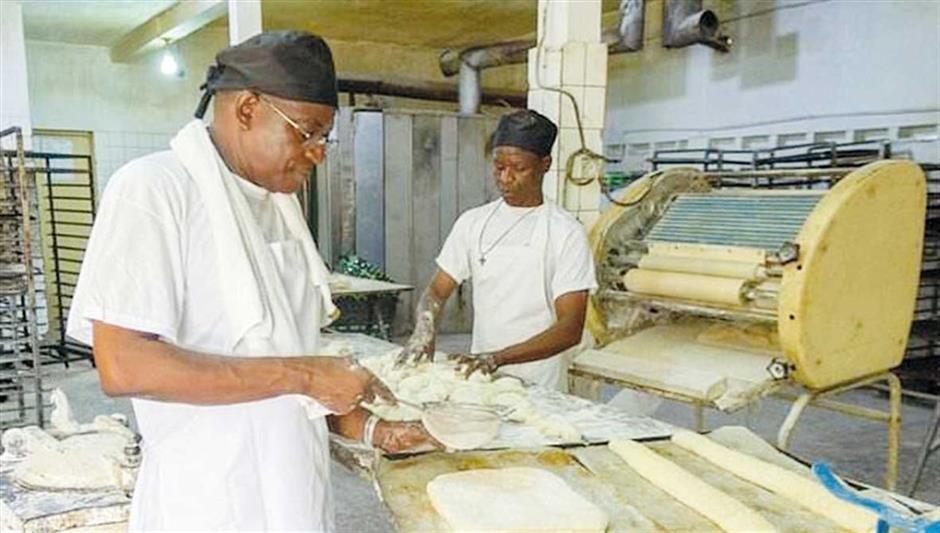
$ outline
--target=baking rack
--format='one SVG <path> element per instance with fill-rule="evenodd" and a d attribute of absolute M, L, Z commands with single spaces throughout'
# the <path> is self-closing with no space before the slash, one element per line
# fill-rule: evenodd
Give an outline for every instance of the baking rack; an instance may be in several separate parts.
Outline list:
<path fill-rule="evenodd" d="M 43 381 L 37 313 L 37 274 L 41 272 L 42 257 L 39 247 L 39 222 L 36 189 L 33 169 L 27 167 L 23 135 L 20 128 L 14 127 L 0 131 L 0 141 L 13 138 L 15 142 L 15 158 L 2 158 L 0 192 L 0 297 L 0 428 L 35 424 L 44 425 L 46 411 L 49 407 Z"/>

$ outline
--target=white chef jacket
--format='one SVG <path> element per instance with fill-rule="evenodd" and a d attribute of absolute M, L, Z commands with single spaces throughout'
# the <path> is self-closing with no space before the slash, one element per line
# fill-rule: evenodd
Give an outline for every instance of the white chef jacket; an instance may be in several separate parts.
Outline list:
<path fill-rule="evenodd" d="M 583 227 L 571 214 L 549 201 L 535 208 L 510 206 L 500 199 L 464 212 L 455 223 L 437 259 L 437 266 L 459 283 L 472 280 L 474 314 L 471 352 L 476 353 L 493 352 L 524 341 L 547 329 L 555 322 L 554 301 L 566 293 L 596 289 L 596 284 L 593 260 Z M 567 365 L 564 354 L 558 354 L 547 359 L 502 367 L 503 371 L 541 385 L 562 390 L 566 388 Z"/>
<path fill-rule="evenodd" d="M 134 492 L 130 528 L 160 530 L 333 530 L 333 521 L 329 474 L 328 433 L 323 409 L 310 411 L 293 396 L 227 405 L 205 406 L 133 398 L 133 405 L 143 441 L 143 461 Z M 168 343 L 205 353 L 252 355 L 248 338 L 232 347 L 231 295 L 249 292 L 246 287 L 231 286 L 223 270 L 234 266 L 220 263 L 213 225 L 203 194 L 175 151 L 155 153 L 128 163 L 112 177 L 103 195 L 68 320 L 68 335 L 92 345 L 91 320 L 97 320 L 129 329 L 157 334 Z M 297 337 L 289 340 L 303 352 L 266 355 L 301 355 L 316 354 L 322 311 L 333 306 L 310 280 L 311 267 L 297 238 L 274 205 L 274 195 L 222 169 L 222 180 L 233 180 L 246 201 L 253 223 L 268 246 L 275 272 L 267 276 L 265 291 L 275 289 L 297 321 Z M 201 124 L 186 126 L 204 143 L 209 142 Z M 270 331 L 285 330 L 269 324 Z"/>

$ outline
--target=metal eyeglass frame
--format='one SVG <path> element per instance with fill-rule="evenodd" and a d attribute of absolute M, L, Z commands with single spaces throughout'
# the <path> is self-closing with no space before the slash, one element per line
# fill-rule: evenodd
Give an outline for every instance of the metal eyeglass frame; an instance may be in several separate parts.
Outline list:
<path fill-rule="evenodd" d="M 278 115 L 293 128 L 296 130 L 303 140 L 303 144 L 311 143 L 317 146 L 323 147 L 327 147 L 335 144 L 336 140 L 329 138 L 329 132 L 325 135 L 321 133 L 315 134 L 309 132 L 267 98 L 263 95 L 259 93 L 255 93 L 259 100 L 267 105 Z"/>

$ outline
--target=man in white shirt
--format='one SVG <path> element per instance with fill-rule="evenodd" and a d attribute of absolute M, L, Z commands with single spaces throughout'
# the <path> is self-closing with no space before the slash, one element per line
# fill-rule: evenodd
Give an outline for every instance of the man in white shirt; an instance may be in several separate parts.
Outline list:
<path fill-rule="evenodd" d="M 330 298 L 327 275 L 294 194 L 326 155 L 326 141 L 337 105 L 336 77 L 330 49 L 322 39 L 307 32 L 268 32 L 220 52 L 209 71 L 197 115 L 200 119 L 215 94 L 212 124 L 194 119 L 171 142 L 171 149 L 129 162 L 111 178 L 100 204 L 68 320 L 68 335 L 92 345 L 103 389 L 110 396 L 131 396 L 143 442 L 143 461 L 135 487 L 130 520 L 131 530 L 333 530 L 326 415 L 347 415 L 337 426 L 346 434 L 395 451 L 427 440 L 421 426 L 370 422 L 358 404 L 389 393 L 373 375 L 347 358 L 317 356 L 320 330 L 335 309 Z"/>
<path fill-rule="evenodd" d="M 531 110 L 521 110 L 502 117 L 493 138 L 494 178 L 502 196 L 498 200 L 464 212 L 455 223 L 437 259 L 438 270 L 418 304 L 415 329 L 399 359 L 400 363 L 433 357 L 437 323 L 444 304 L 459 283 L 472 280 L 474 313 L 471 354 L 458 357 L 467 375 L 478 370 L 489 373 L 500 370 L 543 386 L 565 390 L 567 369 L 562 352 L 581 343 L 588 295 L 596 286 L 593 262 L 583 227 L 572 215 L 542 196 L 542 178 L 552 164 L 551 151 L 558 129 L 549 119 Z"/>

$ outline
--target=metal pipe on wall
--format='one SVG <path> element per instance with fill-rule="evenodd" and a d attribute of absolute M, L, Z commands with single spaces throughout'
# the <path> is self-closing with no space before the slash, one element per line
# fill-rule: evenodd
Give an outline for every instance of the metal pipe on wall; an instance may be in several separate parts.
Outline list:
<path fill-rule="evenodd" d="M 528 56 L 528 50 L 537 45 L 536 39 L 523 39 L 467 48 L 462 50 L 445 50 L 440 57 L 439 62 L 443 75 L 450 76 L 459 73 L 460 114 L 467 115 L 478 113 L 481 99 L 480 70 L 503 65 L 524 63 Z M 617 25 L 603 30 L 603 42 L 608 45 L 610 53 L 618 53 L 636 51 L 642 48 L 645 0 L 620 0 L 620 19 Z"/>
<path fill-rule="evenodd" d="M 338 82 L 338 91 L 353 94 L 367 94 L 391 96 L 423 100 L 455 102 L 459 102 L 459 92 L 457 87 L 448 84 L 423 82 L 401 82 L 359 79 L 341 78 Z M 492 105 L 500 105 L 507 104 L 514 107 L 524 108 L 526 104 L 526 93 L 522 91 L 496 91 L 488 90 L 480 95 L 481 104 Z"/>
<path fill-rule="evenodd" d="M 678 48 L 698 44 L 703 44 L 721 52 L 729 51 L 731 44 L 731 38 L 719 34 L 719 19 L 711 10 L 702 9 L 702 0 L 667 0 L 663 5 L 663 46 L 669 48 Z"/>
<path fill-rule="evenodd" d="M 481 75 L 480 69 L 465 62 L 461 62 L 459 69 L 458 89 L 459 99 L 459 111 L 461 115 L 471 115 L 476 114 L 480 111 L 481 95 L 482 92 L 480 79 Z"/>
<path fill-rule="evenodd" d="M 619 5 L 620 19 L 618 25 L 603 30 L 602 35 L 603 42 L 608 45 L 608 49 L 610 54 L 638 51 L 642 49 L 643 43 L 645 15 L 645 0 L 621 0 Z"/>
<path fill-rule="evenodd" d="M 461 50 L 448 49 L 443 51 L 439 59 L 440 67 L 445 76 L 451 76 L 457 74 L 460 70 L 461 65 L 465 64 L 480 69 L 494 67 L 502 65 L 523 63 L 526 59 L 529 49 L 535 46 L 536 41 L 532 39 L 525 39 L 498 43 L 490 45 L 472 47 Z"/>
<path fill-rule="evenodd" d="M 443 74 L 448 77 L 460 73 L 461 103 L 461 114 L 472 114 L 478 112 L 480 104 L 472 105 L 474 99 L 479 100 L 475 95 L 481 93 L 479 70 L 504 65 L 524 63 L 527 59 L 529 49 L 537 45 L 536 39 L 523 39 L 467 48 L 462 50 L 445 50 L 440 56 L 439 65 Z M 711 10 L 701 10 L 702 0 L 667 0 L 664 4 L 663 43 L 665 47 L 673 48 L 699 44 L 703 44 L 719 51 L 728 52 L 732 42 L 729 37 L 718 34 L 719 20 Z M 603 30 L 602 38 L 611 54 L 637 51 L 642 49 L 645 17 L 645 0 L 621 0 L 619 6 L 620 17 L 617 24 Z M 462 91 L 469 91 L 465 98 Z"/>

